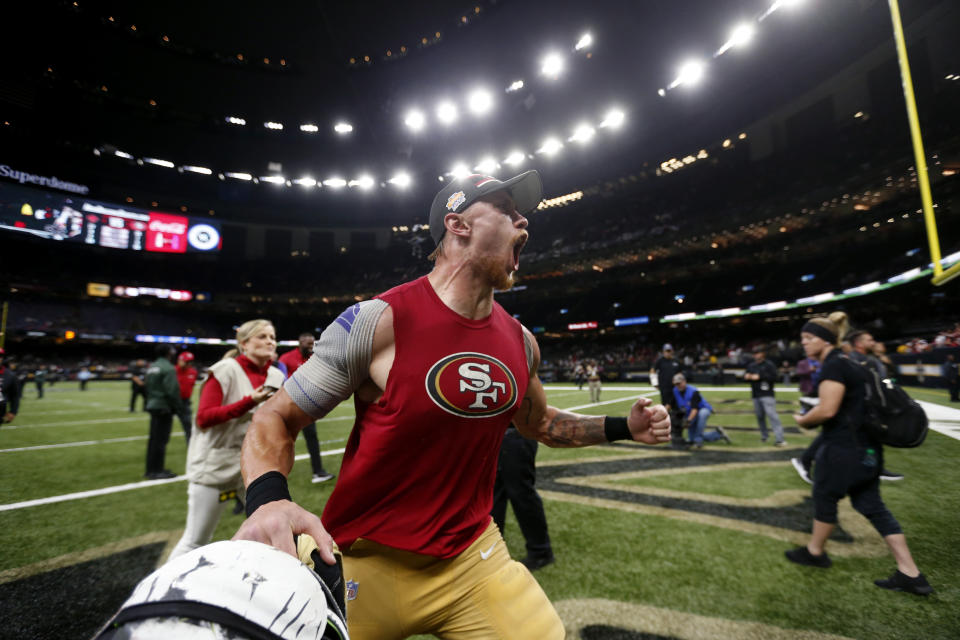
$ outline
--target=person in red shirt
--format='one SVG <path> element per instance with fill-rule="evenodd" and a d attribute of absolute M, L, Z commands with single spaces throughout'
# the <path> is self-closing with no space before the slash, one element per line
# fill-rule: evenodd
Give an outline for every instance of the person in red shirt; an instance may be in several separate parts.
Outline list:
<path fill-rule="evenodd" d="M 320 483 L 333 479 L 335 476 L 324 469 L 322 462 L 320 447 L 316 429 L 315 421 L 303 428 L 302 432 L 309 453 L 313 475 L 312 483 Z M 279 361 L 285 368 L 287 377 L 292 376 L 299 367 L 309 359 L 313 352 L 315 341 L 314 334 L 304 331 L 298 338 L 299 343 L 297 348 L 289 351 L 280 356 Z"/>
<path fill-rule="evenodd" d="M 350 638 L 361 640 L 430 634 L 445 638 L 563 639 L 566 635 L 559 616 L 527 567 L 511 559 L 491 514 L 498 450 L 511 421 L 522 435 L 553 447 L 577 447 L 628 439 L 656 445 L 670 440 L 670 421 L 666 409 L 642 397 L 634 403 L 627 417 L 583 415 L 550 407 L 537 373 L 541 357 L 535 337 L 494 300 L 494 290 L 511 289 L 528 236 L 526 215 L 535 210 L 543 195 L 538 172 L 530 171 L 503 182 L 489 176 L 471 175 L 451 181 L 434 198 L 428 226 L 436 245 L 431 273 L 348 308 L 323 331 L 312 356 L 255 415 L 242 448 L 242 469 L 247 488 L 247 519 L 234 537 L 264 542 L 295 555 L 293 534 L 308 533 L 316 540 L 323 561 L 335 564 L 334 541 L 342 552 Z M 320 519 L 292 501 L 285 479 L 293 464 L 296 433 L 353 395 L 357 418 L 347 444 L 337 483 Z"/>
<path fill-rule="evenodd" d="M 188 351 L 184 351 L 179 354 L 176 367 L 176 373 L 182 401 L 181 408 L 177 415 L 183 429 L 187 444 L 189 444 L 192 426 L 192 414 L 191 399 L 198 374 L 197 369 L 192 366 L 194 355 Z"/>

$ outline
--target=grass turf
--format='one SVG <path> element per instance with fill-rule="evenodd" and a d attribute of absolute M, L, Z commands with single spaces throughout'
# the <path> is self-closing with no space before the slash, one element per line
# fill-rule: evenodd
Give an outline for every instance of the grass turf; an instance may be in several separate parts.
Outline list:
<path fill-rule="evenodd" d="M 707 616 L 861 638 L 951 638 L 960 630 L 960 528 L 957 524 L 960 442 L 934 432 L 920 449 L 887 451 L 887 467 L 907 475 L 903 482 L 883 484 L 883 497 L 903 526 L 915 558 L 938 592 L 927 599 L 879 590 L 871 582 L 892 572 L 894 564 L 890 557 L 839 557 L 828 572 L 792 565 L 782 557 L 788 543 L 761 535 L 663 515 L 649 515 L 609 507 L 547 499 L 545 505 L 557 562 L 535 574 L 551 599 L 603 598 Z M 120 383 L 91 383 L 85 393 L 72 384 L 60 383 L 39 401 L 28 387 L 17 421 L 0 429 L 0 505 L 132 483 L 142 480 L 148 425 L 147 414 L 128 412 L 128 385 Z M 0 570 L 10 588 L 12 570 L 154 532 L 182 529 L 186 513 L 186 482 L 177 482 L 99 496 L 0 512 Z M 791 489 L 809 490 L 786 461 L 780 466 L 763 465 L 619 480 L 625 486 L 748 500 Z M 704 393 L 718 411 L 709 422 L 729 427 L 735 445 L 708 444 L 703 452 L 743 451 L 748 455 L 775 451 L 760 441 L 748 393 L 732 388 Z M 584 460 L 614 460 L 637 451 L 629 448 L 551 449 L 540 446 L 538 463 L 561 466 Z M 292 494 L 304 506 L 319 513 L 334 483 L 311 485 L 309 464 L 297 462 L 289 480 Z M 353 407 L 347 402 L 317 427 L 325 451 L 343 447 L 352 424 Z M 650 393 L 649 387 L 621 391 L 608 386 L 600 400 L 624 400 L 578 410 L 588 414 L 624 414 L 636 393 Z M 178 473 L 184 472 L 185 444 L 176 421 L 167 454 L 167 466 Z M 549 390 L 550 401 L 562 408 L 588 405 L 587 390 Z M 523 539 L 510 512 L 504 536 L 514 558 L 524 556 Z M 215 539 L 229 539 L 242 520 L 227 511 L 215 532 Z M 778 409 L 786 427 L 794 426 L 789 416 L 796 393 L 780 392 Z M 790 429 L 786 437 L 796 456 L 813 436 Z M 918 399 L 946 404 L 946 393 L 935 390 L 911 390 Z M 16 607 L 20 592 L 11 588 L 0 591 L 0 608 Z M 9 449 L 91 441 L 96 444 L 15 451 Z M 341 455 L 325 456 L 325 467 L 336 474 Z M 78 598 L 66 584 L 53 601 Z M 297 442 L 297 454 L 307 453 L 302 439 Z"/>

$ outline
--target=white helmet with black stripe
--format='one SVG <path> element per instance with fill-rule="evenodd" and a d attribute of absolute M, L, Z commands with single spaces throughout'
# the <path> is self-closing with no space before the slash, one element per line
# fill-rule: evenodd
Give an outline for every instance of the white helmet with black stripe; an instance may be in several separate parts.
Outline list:
<path fill-rule="evenodd" d="M 174 559 L 142 580 L 112 620 L 95 636 L 96 640 L 158 640 L 164 637 L 191 640 L 349 640 L 345 618 L 332 592 L 315 572 L 292 556 L 273 547 L 253 541 L 221 541 L 201 547 Z"/>

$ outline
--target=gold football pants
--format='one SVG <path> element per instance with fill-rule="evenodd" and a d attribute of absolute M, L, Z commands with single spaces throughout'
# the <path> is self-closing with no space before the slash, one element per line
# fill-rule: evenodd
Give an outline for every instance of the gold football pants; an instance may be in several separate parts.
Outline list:
<path fill-rule="evenodd" d="M 512 560 L 497 526 L 492 521 L 484 533 L 463 552 L 454 558 L 444 559 L 399 550 L 366 540 L 360 539 L 343 552 L 344 578 L 347 583 L 347 618 L 351 640 L 392 640 L 419 634 L 432 634 L 449 640 L 524 639 L 551 640 L 564 638 L 563 624 L 546 595 L 529 571 L 520 563 Z"/>

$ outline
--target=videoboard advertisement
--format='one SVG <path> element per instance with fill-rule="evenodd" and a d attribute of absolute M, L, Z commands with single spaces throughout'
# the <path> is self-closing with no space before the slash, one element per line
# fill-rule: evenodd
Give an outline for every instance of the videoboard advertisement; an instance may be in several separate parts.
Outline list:
<path fill-rule="evenodd" d="M 215 252 L 221 250 L 221 236 L 219 224 L 208 220 L 93 200 L 81 196 L 62 194 L 23 186 L 0 183 L 0 230 L 23 233 L 51 240 L 117 249 L 166 253 Z"/>

